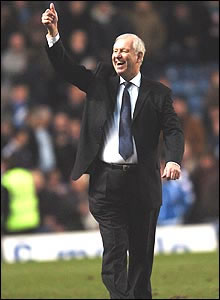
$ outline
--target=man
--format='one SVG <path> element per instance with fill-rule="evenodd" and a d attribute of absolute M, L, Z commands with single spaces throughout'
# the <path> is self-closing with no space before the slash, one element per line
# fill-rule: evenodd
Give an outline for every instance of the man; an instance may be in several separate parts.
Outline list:
<path fill-rule="evenodd" d="M 137 36 L 129 34 L 123 35 L 117 38 L 113 47 L 112 60 L 113 67 L 106 64 L 100 63 L 95 72 L 91 71 L 71 60 L 66 53 L 59 36 L 57 24 L 58 18 L 53 3 L 42 15 L 42 23 L 47 27 L 48 55 L 56 71 L 60 74 L 70 83 L 75 85 L 87 94 L 82 121 L 81 132 L 76 159 L 72 174 L 73 180 L 77 180 L 83 173 L 90 173 L 89 199 L 90 211 L 98 222 L 104 246 L 102 270 L 102 279 L 110 294 L 111 299 L 152 299 L 150 279 L 152 270 L 156 223 L 161 203 L 161 180 L 158 156 L 158 144 L 159 136 L 162 129 L 166 147 L 166 165 L 162 177 L 173 180 L 178 179 L 180 175 L 180 165 L 184 147 L 183 134 L 176 115 L 173 109 L 169 89 L 161 84 L 149 81 L 141 74 L 140 69 L 144 57 L 145 49 L 144 44 Z M 127 271 L 127 250 L 129 254 L 129 266 Z"/>

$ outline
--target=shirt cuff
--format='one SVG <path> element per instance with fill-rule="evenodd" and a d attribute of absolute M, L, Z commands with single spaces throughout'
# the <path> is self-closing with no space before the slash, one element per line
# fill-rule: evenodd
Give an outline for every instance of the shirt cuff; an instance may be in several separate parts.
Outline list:
<path fill-rule="evenodd" d="M 180 167 L 181 168 L 179 164 L 175 162 L 170 161 L 168 162 L 167 163 L 167 164 L 171 163 L 176 165 Z"/>
<path fill-rule="evenodd" d="M 48 43 L 49 48 L 51 48 L 60 38 L 59 32 L 55 37 L 51 37 L 47 35 L 46 34 L 46 38 Z"/>

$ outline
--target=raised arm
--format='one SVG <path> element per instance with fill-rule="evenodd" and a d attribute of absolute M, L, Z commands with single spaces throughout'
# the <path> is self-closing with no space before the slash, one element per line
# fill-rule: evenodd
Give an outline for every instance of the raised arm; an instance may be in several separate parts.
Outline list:
<path fill-rule="evenodd" d="M 59 37 L 58 24 L 58 15 L 56 11 L 53 3 L 51 3 L 49 8 L 43 13 L 41 18 L 42 24 L 46 27 L 47 31 L 47 41 L 52 40 L 52 47 L 47 47 L 46 49 L 50 60 L 54 68 L 59 75 L 68 82 L 76 86 L 82 90 L 87 93 L 90 85 L 94 77 L 93 72 L 80 65 L 76 62 L 67 54 L 62 42 Z"/>

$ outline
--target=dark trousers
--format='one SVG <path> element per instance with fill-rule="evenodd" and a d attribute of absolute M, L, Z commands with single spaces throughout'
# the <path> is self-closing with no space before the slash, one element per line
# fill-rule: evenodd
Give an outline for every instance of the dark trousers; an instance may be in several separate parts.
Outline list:
<path fill-rule="evenodd" d="M 152 299 L 151 286 L 150 280 L 152 269 L 154 253 L 155 232 L 159 209 L 146 209 L 139 197 L 138 180 L 137 169 L 133 168 L 126 171 L 113 168 L 109 165 L 99 162 L 94 172 L 90 177 L 89 198 L 90 211 L 99 224 L 101 234 L 104 248 L 102 264 L 102 279 L 110 294 L 111 299 Z M 129 258 L 128 268 L 127 266 L 127 253 Z"/>

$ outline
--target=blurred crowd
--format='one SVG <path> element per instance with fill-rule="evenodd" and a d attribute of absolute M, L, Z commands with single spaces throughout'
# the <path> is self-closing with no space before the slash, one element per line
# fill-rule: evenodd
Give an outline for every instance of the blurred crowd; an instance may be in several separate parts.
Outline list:
<path fill-rule="evenodd" d="M 181 120 L 185 137 L 185 151 L 182 166 L 182 175 L 179 181 L 163 181 L 163 204 L 157 225 L 172 224 L 191 224 L 217 221 L 219 216 L 219 170 L 218 166 L 219 154 L 219 1 L 54 1 L 59 18 L 59 30 L 63 43 L 74 60 L 90 69 L 95 69 L 97 62 L 101 60 L 111 63 L 111 53 L 113 42 L 118 35 L 128 32 L 136 34 L 142 38 L 147 49 L 142 71 L 147 78 L 159 81 L 172 89 L 174 107 Z M 45 232 L 56 232 L 97 229 L 97 224 L 89 212 L 88 203 L 88 176 L 84 175 L 77 181 L 72 181 L 70 176 L 74 161 L 80 132 L 81 120 L 85 98 L 85 94 L 76 87 L 66 83 L 55 73 L 50 64 L 45 50 L 46 42 L 46 30 L 41 21 L 41 15 L 49 7 L 50 1 L 1 1 L 1 160 L 2 188 L 2 227 L 4 233 Z M 34 188 L 31 192 L 32 205 L 26 205 L 24 197 L 15 196 L 19 189 L 28 192 L 27 186 L 17 186 L 20 177 L 32 178 Z M 19 221 L 9 221 L 15 213 L 22 215 L 28 214 L 28 210 L 35 210 L 38 214 L 35 224 L 19 226 Z M 20 205 L 13 205 L 13 196 L 20 200 Z M 163 145 L 161 145 L 161 166 L 163 169 Z M 13 176 L 9 172 L 18 169 L 25 172 L 15 172 Z"/>

